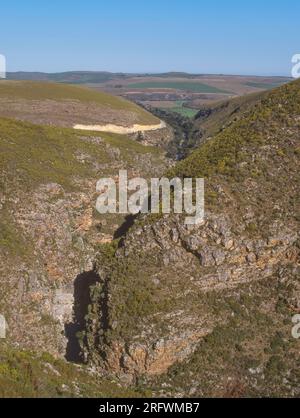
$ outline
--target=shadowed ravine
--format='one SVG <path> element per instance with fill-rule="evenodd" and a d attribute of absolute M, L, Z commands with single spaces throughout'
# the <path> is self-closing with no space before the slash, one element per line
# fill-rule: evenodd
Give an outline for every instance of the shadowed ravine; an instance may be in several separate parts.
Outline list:
<path fill-rule="evenodd" d="M 85 318 L 88 313 L 88 307 L 91 303 L 90 294 L 90 288 L 100 281 L 99 275 L 93 270 L 92 271 L 83 273 L 77 276 L 74 282 L 74 295 L 73 322 L 71 323 L 65 324 L 65 332 L 68 342 L 65 356 L 67 361 L 78 363 L 83 363 L 83 358 L 81 348 L 77 337 L 78 333 L 85 331 L 86 327 L 86 323 Z"/>

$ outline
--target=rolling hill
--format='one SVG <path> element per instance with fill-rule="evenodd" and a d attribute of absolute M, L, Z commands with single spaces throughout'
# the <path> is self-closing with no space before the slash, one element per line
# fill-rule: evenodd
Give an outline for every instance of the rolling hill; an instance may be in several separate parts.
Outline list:
<path fill-rule="evenodd" d="M 86 85 L 97 91 L 105 91 L 110 94 L 124 98 L 147 107 L 149 105 L 153 108 L 169 110 L 191 118 L 204 106 L 230 99 L 232 97 L 255 93 L 274 88 L 290 81 L 289 77 L 271 77 L 212 74 L 192 74 L 177 72 L 172 72 L 159 74 L 137 74 L 82 71 L 71 71 L 62 73 L 32 73 L 28 72 L 8 73 L 6 77 L 10 80 L 32 80 Z"/>
<path fill-rule="evenodd" d="M 120 78 L 125 77 L 125 74 L 116 74 L 108 72 L 77 71 L 73 71 L 58 73 L 29 72 L 8 72 L 7 75 L 8 80 L 22 80 L 41 81 L 45 81 L 65 83 L 75 84 L 96 83 L 101 83 L 106 82 L 112 80 L 116 78 Z"/>
<path fill-rule="evenodd" d="M 10 117 L 34 123 L 60 126 L 67 127 L 72 127 L 77 124 L 88 125 L 101 125 L 112 124 L 126 127 L 130 127 L 134 125 L 157 125 L 161 122 L 149 113 L 133 103 L 121 98 L 115 97 L 105 93 L 92 90 L 84 87 L 47 82 L 27 81 L 12 81 L 2 80 L 0 83 L 0 116 L 5 117 Z"/>

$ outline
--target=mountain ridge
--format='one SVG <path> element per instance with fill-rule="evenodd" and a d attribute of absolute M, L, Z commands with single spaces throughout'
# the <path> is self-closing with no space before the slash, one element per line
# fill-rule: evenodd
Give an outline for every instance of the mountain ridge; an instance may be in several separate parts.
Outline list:
<path fill-rule="evenodd" d="M 288 380 L 294 394 L 299 393 L 297 386 L 297 357 L 295 353 L 297 342 L 291 338 L 291 316 L 300 305 L 299 266 L 300 247 L 299 243 L 299 172 L 300 82 L 296 81 L 264 95 L 258 105 L 201 146 L 188 157 L 170 170 L 169 177 L 206 177 L 206 217 L 203 225 L 187 228 L 180 216 L 168 215 L 144 217 L 137 221 L 120 244 L 100 252 L 97 264 L 100 282 L 92 288 L 87 331 L 80 336 L 86 359 L 99 368 L 134 381 L 142 376 L 169 388 L 164 394 L 171 397 L 175 392 L 187 397 L 192 386 L 195 396 L 224 396 L 230 389 L 228 382 L 232 381 L 243 397 L 258 392 L 263 396 L 270 396 L 288 391 L 283 381 Z M 239 338 L 232 337 L 236 329 Z M 210 354 L 214 360 L 213 364 L 209 362 Z M 274 349 L 276 340 L 280 347 Z M 234 344 L 240 348 L 234 352 Z M 177 377 L 177 369 L 183 378 Z"/>

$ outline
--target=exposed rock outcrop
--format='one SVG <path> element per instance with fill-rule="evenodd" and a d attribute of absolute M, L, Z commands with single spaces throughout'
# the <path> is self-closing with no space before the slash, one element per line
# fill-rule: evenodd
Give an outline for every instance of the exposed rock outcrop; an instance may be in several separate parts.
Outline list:
<path fill-rule="evenodd" d="M 253 311 L 252 326 L 258 328 L 254 339 L 256 346 L 246 337 L 240 352 L 246 351 L 248 356 L 259 358 L 269 379 L 273 379 L 270 370 L 273 361 L 262 341 L 273 344 L 268 333 L 277 332 L 281 335 L 290 336 L 290 318 L 299 305 L 300 252 L 299 219 L 296 201 L 299 194 L 299 125 L 300 104 L 299 81 L 267 94 L 261 104 L 202 146 L 186 160 L 178 164 L 168 175 L 184 177 L 206 177 L 206 218 L 203 224 L 193 227 L 185 226 L 183 217 L 173 215 L 143 217 L 138 220 L 116 250 L 106 248 L 99 254 L 98 269 L 102 281 L 93 289 L 87 332 L 84 338 L 85 358 L 104 370 L 130 380 L 142 376 L 155 376 L 167 373 L 179 363 L 185 363 L 180 372 L 186 381 L 195 373 L 189 362 L 195 366 L 197 373 L 201 365 L 197 363 L 202 347 L 210 344 L 223 333 L 226 343 L 223 348 L 239 357 L 239 349 L 230 345 L 234 338 L 226 340 L 226 333 L 234 334 L 233 321 L 239 326 L 236 332 L 247 335 L 246 325 L 254 332 L 245 319 Z M 288 347 L 280 361 L 285 361 L 290 354 L 290 368 L 295 372 L 295 360 Z M 282 390 L 282 381 L 262 386 L 266 391 Z M 248 368 L 242 377 L 253 391 L 255 385 Z M 209 364 L 206 371 L 211 373 L 211 382 L 216 382 L 218 368 Z M 225 374 L 236 368 L 228 359 L 222 359 Z M 229 382 L 222 381 L 218 390 L 225 394 Z M 265 326 L 260 325 L 261 318 L 265 318 Z"/>

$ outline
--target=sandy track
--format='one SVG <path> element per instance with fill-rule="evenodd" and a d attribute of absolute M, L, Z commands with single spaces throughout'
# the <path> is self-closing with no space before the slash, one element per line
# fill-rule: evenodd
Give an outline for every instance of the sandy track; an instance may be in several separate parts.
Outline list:
<path fill-rule="evenodd" d="M 119 134 L 131 134 L 140 132 L 153 131 L 166 128 L 166 123 L 162 121 L 161 120 L 160 124 L 152 125 L 144 125 L 134 124 L 134 125 L 130 127 L 126 127 L 112 124 L 100 125 L 85 125 L 77 124 L 73 126 L 73 128 L 79 130 L 98 131 Z"/>

